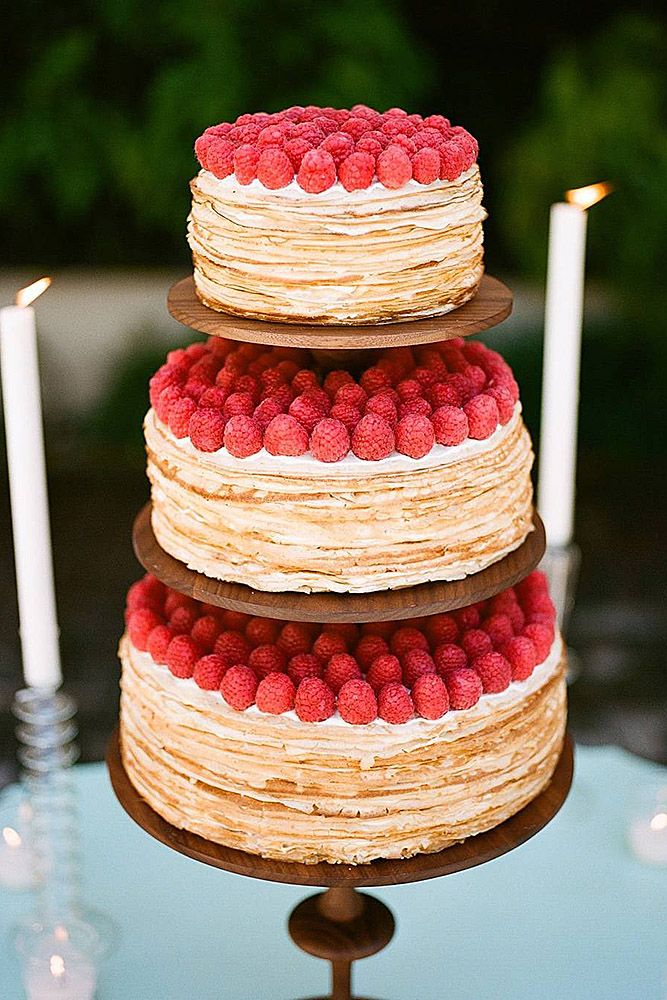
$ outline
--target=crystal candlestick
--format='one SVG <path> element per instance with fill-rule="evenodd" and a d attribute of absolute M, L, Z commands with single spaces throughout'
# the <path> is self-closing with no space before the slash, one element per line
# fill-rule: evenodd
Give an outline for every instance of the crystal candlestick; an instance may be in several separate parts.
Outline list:
<path fill-rule="evenodd" d="M 548 546 L 539 567 L 547 574 L 550 592 L 556 608 L 558 624 L 568 649 L 567 682 L 572 683 L 578 677 L 580 670 L 578 654 L 567 643 L 568 626 L 573 608 L 581 558 L 580 548 L 573 544 L 563 546 Z"/>

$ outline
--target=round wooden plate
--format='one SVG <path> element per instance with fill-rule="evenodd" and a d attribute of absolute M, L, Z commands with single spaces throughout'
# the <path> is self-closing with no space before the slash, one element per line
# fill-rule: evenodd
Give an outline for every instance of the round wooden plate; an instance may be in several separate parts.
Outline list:
<path fill-rule="evenodd" d="M 145 801 L 130 782 L 121 760 L 118 731 L 116 729 L 108 746 L 107 761 L 112 786 L 121 805 L 136 823 L 157 840 L 174 850 L 198 861 L 241 875 L 276 882 L 322 887 L 343 886 L 360 888 L 414 882 L 444 876 L 480 865 L 503 855 L 527 841 L 551 821 L 566 800 L 573 778 L 573 746 L 568 735 L 550 784 L 535 799 L 515 815 L 495 828 L 434 854 L 421 854 L 409 859 L 380 860 L 360 865 L 317 863 L 312 865 L 267 859 L 213 843 L 189 832 L 177 829 L 159 816 Z"/>
<path fill-rule="evenodd" d="M 365 622 L 397 620 L 440 613 L 469 605 L 488 598 L 520 581 L 537 566 L 543 556 L 546 544 L 544 526 L 536 511 L 533 515 L 534 529 L 517 549 L 479 573 L 457 581 L 429 583 L 397 590 L 387 590 L 364 594 L 307 593 L 287 592 L 275 593 L 252 589 L 246 585 L 215 580 L 193 570 L 164 551 L 157 542 L 151 524 L 151 503 L 142 508 L 134 522 L 133 543 L 135 554 L 145 569 L 171 588 L 203 602 L 252 615 L 287 620 L 321 623 L 344 622 Z"/>
<path fill-rule="evenodd" d="M 170 314 L 180 323 L 203 333 L 250 343 L 328 350 L 383 348 L 431 343 L 475 334 L 499 324 L 509 315 L 512 309 L 512 293 L 500 280 L 484 274 L 477 294 L 470 301 L 442 317 L 368 326 L 339 326 L 278 323 L 236 317 L 207 307 L 197 297 L 192 275 L 176 283 L 169 290 L 167 303 Z"/>

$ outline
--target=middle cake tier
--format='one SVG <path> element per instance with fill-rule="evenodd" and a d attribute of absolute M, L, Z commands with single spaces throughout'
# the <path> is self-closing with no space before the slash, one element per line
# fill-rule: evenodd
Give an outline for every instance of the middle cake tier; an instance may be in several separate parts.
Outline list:
<path fill-rule="evenodd" d="M 163 550 L 208 577 L 240 583 L 265 591 L 336 592 L 361 593 L 461 578 L 484 569 L 518 547 L 532 528 L 531 446 L 510 368 L 498 354 L 475 342 L 452 341 L 419 349 L 388 349 L 360 373 L 321 371 L 308 351 L 233 345 L 215 339 L 172 354 L 151 382 L 151 408 L 144 423 L 152 497 L 152 529 Z"/>

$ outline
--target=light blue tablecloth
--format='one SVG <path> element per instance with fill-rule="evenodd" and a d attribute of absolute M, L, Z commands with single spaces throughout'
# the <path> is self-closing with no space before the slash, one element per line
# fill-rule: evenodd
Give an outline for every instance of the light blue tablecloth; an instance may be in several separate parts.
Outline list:
<path fill-rule="evenodd" d="M 356 991 L 386 1000 L 663 1000 L 667 997 L 667 870 L 644 867 L 632 858 L 624 842 L 628 813 L 638 788 L 657 786 L 667 773 L 616 749 L 578 749 L 574 787 L 563 810 L 541 834 L 512 853 L 482 867 L 430 882 L 372 890 L 395 911 L 398 933 L 386 951 L 357 965 Z M 102 764 L 76 768 L 83 833 L 87 895 L 92 904 L 109 912 L 121 927 L 121 943 L 102 969 L 98 1000 L 287 1000 L 326 992 L 327 965 L 295 949 L 286 932 L 287 913 L 309 890 L 247 879 L 215 870 L 168 851 L 132 823 L 115 800 Z M 27 909 L 30 895 L 0 891 L 0 999 L 17 1000 L 22 997 L 18 967 L 6 935 L 15 918 Z"/>

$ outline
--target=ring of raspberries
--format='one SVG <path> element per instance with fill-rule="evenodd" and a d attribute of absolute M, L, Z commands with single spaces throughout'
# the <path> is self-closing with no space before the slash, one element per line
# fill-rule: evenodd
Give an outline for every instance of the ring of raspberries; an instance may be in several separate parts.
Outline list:
<path fill-rule="evenodd" d="M 255 617 L 203 604 L 168 588 L 149 574 L 131 586 L 127 596 L 126 625 L 131 644 L 182 679 L 192 678 L 200 688 L 219 693 L 231 708 L 242 711 L 255 704 L 261 712 L 278 715 L 293 709 L 302 722 L 323 722 L 337 712 L 349 724 L 369 724 L 377 718 L 399 725 L 417 716 L 431 720 L 474 706 L 482 695 L 502 692 L 513 682 L 527 680 L 534 668 L 548 657 L 555 635 L 555 611 L 544 575 L 536 570 L 516 586 L 490 599 L 452 612 L 401 622 L 317 625 Z"/>
<path fill-rule="evenodd" d="M 346 370 L 319 372 L 308 350 L 234 343 L 214 336 L 207 341 L 169 352 L 166 362 L 150 380 L 150 401 L 158 418 L 180 439 L 189 437 L 195 449 L 212 453 L 224 447 L 233 457 L 247 458 L 264 448 L 273 456 L 299 456 L 308 452 L 320 462 L 338 462 L 350 452 L 361 460 L 379 461 L 395 452 L 419 460 L 436 445 L 457 446 L 467 439 L 482 440 L 511 419 L 520 394 L 511 369 L 501 356 L 479 342 L 456 339 L 422 347 L 386 349 L 356 378 Z"/>
<path fill-rule="evenodd" d="M 442 115 L 420 116 L 396 108 L 380 113 L 359 103 L 350 109 L 294 106 L 278 113 L 243 114 L 233 123 L 223 123 L 207 128 L 195 143 L 195 153 L 202 167 L 222 179 L 233 173 L 240 184 L 247 185 L 256 180 L 268 189 L 277 190 L 295 181 L 306 193 L 319 194 L 339 182 L 348 192 L 368 188 L 375 179 L 387 189 L 399 189 L 412 179 L 421 184 L 430 184 L 437 180 L 453 181 L 476 162 L 479 147 L 473 136 L 460 126 L 453 126 Z"/>

